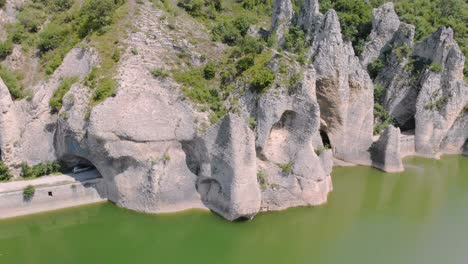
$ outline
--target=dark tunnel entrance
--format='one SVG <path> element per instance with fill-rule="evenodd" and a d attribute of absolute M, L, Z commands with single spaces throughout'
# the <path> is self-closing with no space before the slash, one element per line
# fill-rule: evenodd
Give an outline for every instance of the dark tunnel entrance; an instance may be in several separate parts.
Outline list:
<path fill-rule="evenodd" d="M 320 135 L 322 140 L 323 146 L 326 148 L 331 148 L 331 143 L 327 133 L 322 129 L 320 131 Z"/>

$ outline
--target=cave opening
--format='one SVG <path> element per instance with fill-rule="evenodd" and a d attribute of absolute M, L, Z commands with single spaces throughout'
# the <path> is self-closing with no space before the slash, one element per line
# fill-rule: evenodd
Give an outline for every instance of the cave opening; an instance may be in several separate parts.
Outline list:
<path fill-rule="evenodd" d="M 73 177 L 79 181 L 83 181 L 96 178 L 102 178 L 101 174 L 94 164 L 90 161 L 88 159 L 77 156 L 66 156 L 61 159 L 66 170 L 67 174 Z"/>
<path fill-rule="evenodd" d="M 414 133 L 415 127 L 415 119 L 413 115 L 412 117 L 405 122 L 403 123 L 396 122 L 396 127 L 400 128 L 401 133 L 410 134 Z"/>
<path fill-rule="evenodd" d="M 331 143 L 327 133 L 322 129 L 320 131 L 320 136 L 322 140 L 322 143 L 324 147 L 331 148 Z"/>

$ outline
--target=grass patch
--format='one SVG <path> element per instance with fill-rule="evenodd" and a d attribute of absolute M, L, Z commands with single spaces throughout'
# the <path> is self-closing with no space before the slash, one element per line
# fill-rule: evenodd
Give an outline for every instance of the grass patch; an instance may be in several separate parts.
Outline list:
<path fill-rule="evenodd" d="M 19 73 L 11 71 L 5 67 L 0 66 L 0 76 L 4 83 L 7 87 L 11 95 L 14 100 L 18 100 L 23 99 L 26 95 L 20 82 L 23 78 L 23 75 Z"/>
<path fill-rule="evenodd" d="M 262 169 L 257 172 L 257 180 L 259 184 L 262 191 L 264 191 L 268 188 L 269 184 L 268 179 L 268 175 L 266 171 Z"/>
<path fill-rule="evenodd" d="M 63 103 L 63 98 L 65 95 L 70 89 L 73 84 L 78 81 L 78 77 L 67 77 L 62 80 L 59 86 L 55 91 L 52 97 L 49 102 L 49 105 L 52 113 L 57 113 L 61 110 Z"/>
<path fill-rule="evenodd" d="M 34 197 L 35 193 L 36 190 L 34 186 L 30 185 L 26 186 L 23 190 L 23 196 L 24 200 L 30 201 L 28 200 L 30 200 Z"/>
<path fill-rule="evenodd" d="M 25 179 L 33 179 L 52 174 L 62 173 L 62 164 L 59 162 L 45 162 L 47 163 L 43 163 L 33 166 L 28 165 L 27 163 L 23 163 L 21 166 L 21 176 Z"/>
<path fill-rule="evenodd" d="M 8 167 L 1 161 L 0 162 L 0 182 L 4 182 L 9 180 L 13 177 L 12 176 Z"/>
<path fill-rule="evenodd" d="M 284 174 L 288 175 L 292 173 L 292 171 L 293 163 L 291 162 L 284 164 L 277 164 L 277 165 L 281 170 Z"/>
<path fill-rule="evenodd" d="M 160 78 L 165 78 L 169 77 L 169 73 L 165 71 L 165 70 L 161 68 L 156 68 L 158 69 L 153 69 L 151 72 L 152 75 L 157 78 L 162 77 Z"/>

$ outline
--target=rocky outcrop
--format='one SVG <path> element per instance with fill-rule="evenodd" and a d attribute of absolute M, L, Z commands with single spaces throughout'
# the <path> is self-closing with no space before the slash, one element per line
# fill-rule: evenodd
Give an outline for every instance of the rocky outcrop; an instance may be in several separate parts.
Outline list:
<path fill-rule="evenodd" d="M 333 162 L 331 150 L 325 150 L 321 141 L 314 144 L 314 136 L 318 134 L 320 126 L 320 112 L 316 97 L 315 84 L 315 74 L 313 68 L 309 68 L 306 72 L 301 85 L 293 92 L 283 89 L 278 92 L 270 91 L 261 97 L 258 103 L 257 116 L 257 138 L 256 145 L 257 151 L 259 176 L 262 183 L 262 210 L 279 210 L 294 206 L 317 205 L 326 202 L 328 194 L 332 188 L 330 175 Z"/>
<path fill-rule="evenodd" d="M 400 129 L 391 126 L 386 128 L 377 141 L 373 144 L 372 149 L 372 166 L 387 172 L 400 172 L 404 170 L 401 157 L 400 146 Z"/>
<path fill-rule="evenodd" d="M 406 130 L 414 129 L 414 119 L 416 100 L 418 92 L 417 83 L 419 77 L 411 73 L 406 65 L 409 63 L 411 54 L 413 47 L 413 41 L 415 33 L 415 27 L 401 22 L 399 29 L 394 35 L 391 44 L 390 54 L 382 58 L 386 65 L 379 73 L 375 80 L 375 85 L 379 85 L 385 88 L 386 92 L 383 99 L 383 104 L 385 108 L 402 128 Z"/>
<path fill-rule="evenodd" d="M 449 28 L 440 28 L 438 31 L 422 42 L 416 45 L 414 51 L 414 56 L 424 59 L 431 63 L 429 70 L 425 70 L 420 82 L 421 88 L 417 99 L 415 120 L 416 122 L 415 139 L 416 153 L 427 156 L 437 156 L 440 151 L 440 144 L 468 101 L 468 87 L 463 80 L 463 75 L 464 57 L 453 37 L 453 31 Z"/>
<path fill-rule="evenodd" d="M 244 218 L 251 219 L 260 209 L 261 197 L 259 185 L 257 181 L 256 171 L 257 167 L 255 156 L 255 140 L 253 132 L 249 129 L 246 120 L 234 114 L 228 114 L 212 128 L 202 137 L 192 142 L 186 144 L 185 149 L 189 156 L 188 163 L 192 171 L 198 175 L 197 188 L 206 206 L 229 220 Z"/>
<path fill-rule="evenodd" d="M 399 29 L 400 23 L 399 18 L 394 9 L 393 3 L 389 2 L 373 10 L 372 29 L 371 33 L 369 37 L 370 41 L 366 43 L 363 51 L 361 57 L 361 63 L 366 67 L 371 62 L 378 58 L 382 51 L 389 43 L 392 39 L 395 33 Z"/>
<path fill-rule="evenodd" d="M 373 115 L 373 84 L 366 70 L 364 70 L 354 52 L 350 42 L 343 41 L 338 16 L 334 10 L 330 10 L 326 14 L 323 22 L 317 32 L 311 51 L 313 63 L 316 73 L 317 96 L 321 112 L 321 117 L 324 121 L 323 128 L 330 140 L 335 157 L 350 162 L 361 164 L 370 164 L 369 148 L 372 143 Z"/>
<path fill-rule="evenodd" d="M 468 156 L 468 111 L 465 105 L 465 109 L 456 120 L 450 129 L 447 133 L 444 139 L 441 144 L 441 150 L 443 153 L 456 154 L 463 154 Z"/>
<path fill-rule="evenodd" d="M 304 0 L 301 5 L 301 9 L 297 18 L 297 25 L 304 30 L 308 39 L 312 39 L 314 34 L 324 16 L 319 12 L 319 4 L 318 0 Z"/>
<path fill-rule="evenodd" d="M 274 36 L 279 46 L 284 45 L 284 39 L 285 35 L 290 27 L 294 12 L 291 0 L 275 0 L 273 9 L 273 13 L 271 23 L 271 35 Z"/>
<path fill-rule="evenodd" d="M 7 114 L 1 116 L 5 119 L 5 133 L 2 133 L 3 140 L 2 157 L 8 165 L 14 168 L 19 168 L 21 163 L 36 164 L 43 162 L 56 160 L 54 145 L 54 137 L 56 126 L 56 116 L 51 114 L 49 108 L 49 101 L 60 84 L 62 79 L 66 77 L 73 77 L 82 78 L 90 71 L 92 63 L 96 58 L 90 50 L 77 48 L 70 51 L 61 65 L 48 80 L 42 82 L 31 89 L 34 91 L 34 96 L 28 99 L 15 102 L 11 102 L 6 93 L 8 91 L 4 89 L 2 106 Z M 9 147 L 13 144 L 15 148 Z"/>
<path fill-rule="evenodd" d="M 11 154 L 13 152 L 18 139 L 20 138 L 19 122 L 18 118 L 19 118 L 14 101 L 12 99 L 8 89 L 0 77 L 0 157 L 2 161 L 6 164 L 11 165 L 15 163 L 14 158 Z"/>

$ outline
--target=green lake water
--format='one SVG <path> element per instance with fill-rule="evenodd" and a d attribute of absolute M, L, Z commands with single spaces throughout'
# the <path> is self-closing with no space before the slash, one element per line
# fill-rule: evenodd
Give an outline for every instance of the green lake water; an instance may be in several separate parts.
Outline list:
<path fill-rule="evenodd" d="M 191 264 L 206 263 L 227 264 L 233 263 L 306 264 L 468 264 L 468 158 L 457 156 L 446 156 L 440 161 L 417 158 L 405 159 L 405 173 L 389 174 L 367 167 L 335 168 L 333 174 L 334 191 L 330 194 L 328 204 L 318 207 L 295 208 L 280 212 L 261 213 L 252 221 L 231 223 L 209 212 L 191 211 L 168 215 L 149 215 L 136 213 L 105 203 L 0 221 L 0 264 L 118 264 L 165 263 Z"/>

